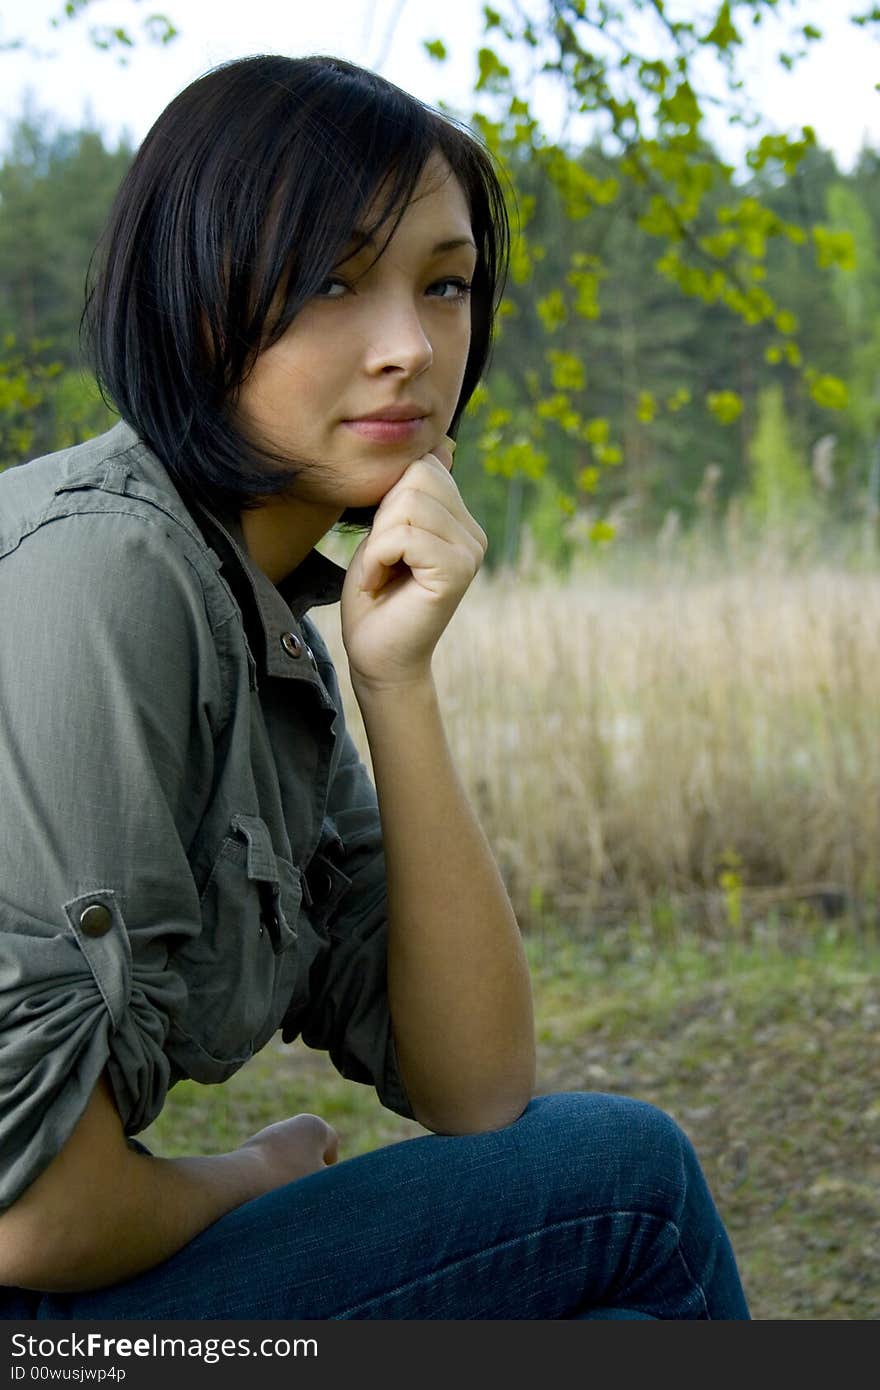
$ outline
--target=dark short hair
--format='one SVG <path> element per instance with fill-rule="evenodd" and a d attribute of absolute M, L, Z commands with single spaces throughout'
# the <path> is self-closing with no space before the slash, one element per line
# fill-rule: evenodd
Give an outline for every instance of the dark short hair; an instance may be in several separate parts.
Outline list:
<path fill-rule="evenodd" d="M 90 267 L 81 329 L 83 345 L 106 400 L 156 453 L 178 488 L 216 511 L 246 510 L 288 490 L 298 471 L 293 461 L 258 445 L 235 427 L 231 405 L 258 352 L 274 343 L 339 262 L 346 247 L 360 248 L 388 221 L 398 226 L 430 156 L 438 149 L 464 187 L 479 255 L 471 296 L 471 345 L 450 433 L 454 438 L 461 416 L 491 356 L 495 315 L 506 279 L 510 236 L 503 189 L 491 155 L 474 132 L 370 71 L 334 57 L 260 55 L 220 64 L 187 87 L 163 111 L 145 138 L 120 188 Z M 372 523 L 376 508 L 348 508 L 340 524 L 359 528 Z M 369 206 L 382 198 L 371 226 L 362 225 Z"/>

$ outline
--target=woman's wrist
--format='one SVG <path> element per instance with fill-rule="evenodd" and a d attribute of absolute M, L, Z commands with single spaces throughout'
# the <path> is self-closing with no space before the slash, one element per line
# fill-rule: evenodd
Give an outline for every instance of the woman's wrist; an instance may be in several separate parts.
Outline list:
<path fill-rule="evenodd" d="M 436 691 L 432 667 L 429 665 L 409 674 L 387 679 L 380 679 L 363 677 L 350 668 L 350 678 L 353 692 L 362 710 L 365 704 L 378 701 L 417 698 L 421 695 L 435 697 Z"/>

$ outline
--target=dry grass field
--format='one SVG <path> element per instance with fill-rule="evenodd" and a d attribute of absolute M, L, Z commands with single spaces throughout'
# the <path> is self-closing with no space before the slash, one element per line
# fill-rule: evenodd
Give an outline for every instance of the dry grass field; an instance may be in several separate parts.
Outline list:
<path fill-rule="evenodd" d="M 816 569 L 803 573 L 761 569 L 697 580 L 660 566 L 634 583 L 598 575 L 565 585 L 480 576 L 436 649 L 435 668 L 451 746 L 524 925 L 537 908 L 568 919 L 595 912 L 614 920 L 634 911 L 645 923 L 668 902 L 680 913 L 704 914 L 716 929 L 740 926 L 750 915 L 809 901 L 833 913 L 846 903 L 860 921 L 877 900 L 880 835 L 880 746 L 876 726 L 880 679 L 880 575 Z M 313 612 L 338 664 L 355 741 L 370 761 L 357 708 L 345 684 L 346 666 L 335 607 Z"/>

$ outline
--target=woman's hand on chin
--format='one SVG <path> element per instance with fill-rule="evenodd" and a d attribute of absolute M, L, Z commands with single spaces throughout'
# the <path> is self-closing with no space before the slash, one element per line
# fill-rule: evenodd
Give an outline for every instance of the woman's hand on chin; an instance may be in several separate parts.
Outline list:
<path fill-rule="evenodd" d="M 379 504 L 371 530 L 358 547 L 350 563 L 341 598 L 342 633 L 354 689 L 379 690 L 406 686 L 429 677 L 433 650 L 483 561 L 488 542 L 484 531 L 470 514 L 451 475 L 452 443 L 445 436 L 443 442 L 411 464 Z"/>

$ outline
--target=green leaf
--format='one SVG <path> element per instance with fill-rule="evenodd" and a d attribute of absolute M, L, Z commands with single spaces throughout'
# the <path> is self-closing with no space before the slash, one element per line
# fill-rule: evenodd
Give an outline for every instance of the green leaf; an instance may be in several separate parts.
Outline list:
<path fill-rule="evenodd" d="M 749 151 L 746 158 L 751 168 L 759 171 L 772 161 L 780 164 L 787 175 L 793 174 L 809 150 L 816 146 L 816 137 L 814 129 L 805 125 L 802 132 L 802 138 L 796 141 L 784 135 L 767 135 L 762 138 L 755 149 Z"/>
<path fill-rule="evenodd" d="M 555 290 L 537 302 L 536 307 L 539 316 L 547 332 L 554 332 L 566 323 L 568 317 L 564 299 L 560 290 Z"/>
<path fill-rule="evenodd" d="M 650 423 L 655 419 L 657 407 L 656 399 L 652 393 L 648 391 L 641 391 L 636 410 L 637 419 L 642 423 Z"/>
<path fill-rule="evenodd" d="M 585 373 L 582 361 L 574 355 L 550 349 L 546 355 L 552 366 L 551 377 L 553 385 L 560 390 L 582 390 L 585 384 Z"/>
<path fill-rule="evenodd" d="M 474 416 L 480 413 L 487 403 L 489 398 L 489 392 L 485 382 L 479 382 L 476 387 L 473 393 L 466 409 L 466 414 L 470 416 Z"/>
<path fill-rule="evenodd" d="M 510 70 L 499 58 L 493 50 L 485 47 L 478 50 L 477 59 L 479 74 L 475 87 L 477 91 L 487 90 L 496 92 L 503 90 L 505 82 L 510 76 Z"/>
<path fill-rule="evenodd" d="M 743 403 L 741 396 L 732 391 L 708 392 L 706 403 L 709 410 L 721 424 L 726 425 L 735 423 L 742 413 Z"/>
<path fill-rule="evenodd" d="M 730 3 L 725 2 L 721 5 L 712 28 L 700 42 L 707 46 L 715 46 L 721 53 L 726 52 L 735 46 L 742 43 L 742 38 L 732 19 Z"/>
<path fill-rule="evenodd" d="M 514 284 L 525 284 L 531 279 L 533 271 L 533 258 L 528 240 L 524 235 L 514 233 L 511 240 L 510 253 L 510 275 Z"/>
<path fill-rule="evenodd" d="M 850 271 L 856 268 L 855 242 L 851 233 L 847 231 L 836 231 L 828 227 L 817 225 L 812 230 L 817 262 L 819 268 L 829 268 L 837 265 L 843 270 Z"/>
<path fill-rule="evenodd" d="M 179 31 L 165 14 L 152 14 L 145 19 L 142 26 L 145 34 L 150 42 L 166 45 L 179 35 Z"/>
<path fill-rule="evenodd" d="M 586 467 L 579 471 L 576 480 L 576 484 L 578 488 L 587 493 L 591 493 L 595 491 L 601 478 L 601 473 L 599 468 L 591 465 Z"/>
<path fill-rule="evenodd" d="M 576 292 L 573 306 L 575 313 L 582 317 L 592 320 L 599 319 L 601 311 L 598 298 L 599 284 L 599 276 L 598 272 L 580 271 L 572 271 L 566 277 L 567 282 L 575 288 Z"/>
<path fill-rule="evenodd" d="M 607 418 L 597 417 L 587 422 L 581 437 L 587 442 L 595 446 L 600 447 L 606 444 L 610 436 L 610 423 Z"/>
<path fill-rule="evenodd" d="M 423 45 L 428 55 L 437 62 L 442 62 L 446 61 L 448 56 L 446 47 L 442 40 L 437 39 L 430 41 L 424 41 Z"/>
<path fill-rule="evenodd" d="M 572 408 L 569 398 L 563 392 L 540 400 L 536 403 L 536 413 L 538 418 L 555 420 L 568 435 L 576 435 L 580 432 L 583 422 L 577 411 Z"/>
<path fill-rule="evenodd" d="M 822 374 L 814 376 L 810 382 L 810 393 L 814 401 L 819 405 L 825 408 L 838 411 L 846 409 L 849 403 L 849 392 L 845 383 L 838 378 L 830 375 Z"/>
<path fill-rule="evenodd" d="M 696 131 L 702 122 L 702 111 L 693 89 L 687 81 L 682 81 L 676 88 L 672 95 L 658 103 L 658 114 L 663 121 L 685 131 Z"/>
<path fill-rule="evenodd" d="M 496 430 L 509 423 L 512 418 L 512 411 L 502 408 L 495 408 L 489 412 L 486 423 L 488 429 L 492 430 Z"/>
<path fill-rule="evenodd" d="M 488 473 L 510 478 L 517 476 L 525 476 L 537 480 L 544 476 L 549 460 L 546 454 L 535 449 L 530 440 L 519 439 L 503 448 L 496 444 L 484 450 L 486 454 L 485 467 Z"/>

